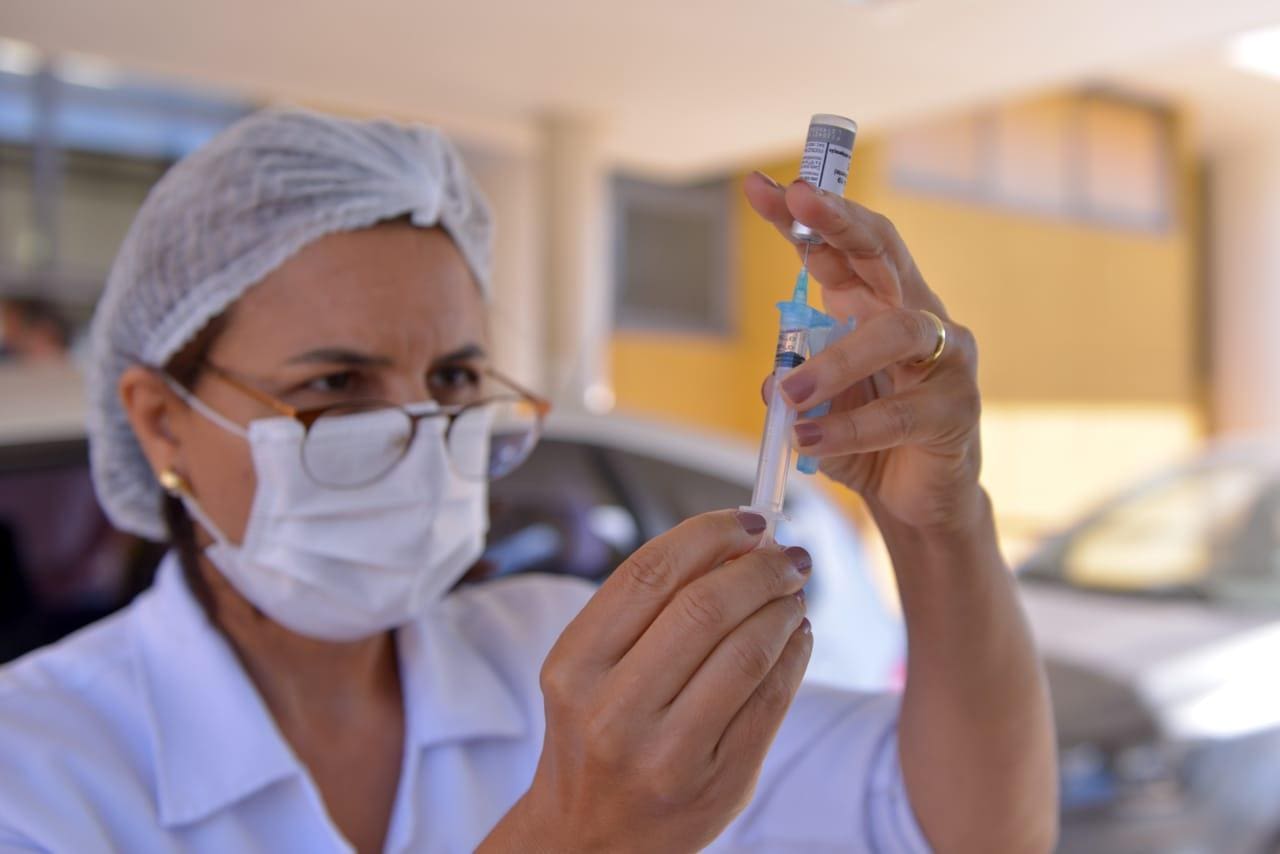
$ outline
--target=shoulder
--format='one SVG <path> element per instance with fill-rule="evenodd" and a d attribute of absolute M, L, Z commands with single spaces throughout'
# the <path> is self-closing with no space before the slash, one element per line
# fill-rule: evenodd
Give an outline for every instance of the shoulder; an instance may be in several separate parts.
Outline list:
<path fill-rule="evenodd" d="M 708 851 L 817 851 L 858 853 L 878 851 L 926 852 L 930 850 L 915 820 L 901 774 L 896 735 L 901 697 L 886 693 L 863 693 L 815 683 L 803 684 L 764 763 L 753 801 Z"/>
<path fill-rule="evenodd" d="M 531 639 L 551 633 L 556 637 L 582 609 L 596 591 L 596 585 L 573 577 L 534 573 L 506 577 L 462 588 L 449 595 L 450 609 L 464 628 L 468 626 L 495 628 L 505 634 L 515 634 Z"/>
<path fill-rule="evenodd" d="M 511 576 L 462 588 L 446 598 L 448 616 L 456 631 L 492 659 L 517 659 L 520 665 L 537 669 L 566 626 L 573 620 L 594 594 L 596 586 L 582 579 L 548 574 L 531 573 Z"/>
<path fill-rule="evenodd" d="M 18 826 L 53 827 L 65 819 L 63 798 L 73 799 L 94 789 L 126 791 L 129 780 L 139 781 L 147 775 L 148 731 L 134 656 L 131 626 L 137 604 L 81 630 L 58 643 L 31 653 L 0 669 L 0 828 Z"/>
<path fill-rule="evenodd" d="M 131 680 L 133 655 L 130 628 L 134 605 L 101 620 L 51 645 L 34 651 L 0 668 L 0 721 L 7 724 L 19 717 L 34 717 L 39 713 L 69 707 L 86 710 L 99 705 L 97 701 L 103 693 L 111 693 L 113 687 Z M 8 727 L 0 727 L 0 739 L 8 737 Z"/>

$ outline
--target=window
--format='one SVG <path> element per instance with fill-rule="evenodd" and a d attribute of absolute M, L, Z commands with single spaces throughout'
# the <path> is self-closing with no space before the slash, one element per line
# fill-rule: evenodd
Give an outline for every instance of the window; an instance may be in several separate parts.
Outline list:
<path fill-rule="evenodd" d="M 43 57 L 31 50 L 31 62 L 0 72 L 0 296 L 34 297 L 54 302 L 71 321 L 84 320 L 95 302 L 123 237 L 148 191 L 170 165 L 252 109 L 248 103 L 200 91 L 156 85 L 83 60 Z"/>
<path fill-rule="evenodd" d="M 905 190 L 1028 213 L 1076 219 L 1112 227 L 1163 232 L 1171 223 L 1173 118 L 1164 107 L 1109 94 L 1088 93 L 1021 103 L 919 125 L 896 133 L 890 141 L 892 181 Z"/>
<path fill-rule="evenodd" d="M 1085 215 L 1094 220 L 1139 228 L 1163 228 L 1169 223 L 1172 123 L 1160 111 L 1139 105 L 1101 98 L 1092 98 L 1081 103 L 1079 111 L 1079 143 L 1080 199 Z"/>
<path fill-rule="evenodd" d="M 723 334 L 729 327 L 731 182 L 726 180 L 697 184 L 663 184 L 619 176 L 613 183 L 616 228 L 614 268 L 616 321 L 620 328 L 658 329 Z"/>
<path fill-rule="evenodd" d="M 1068 211 L 1071 205 L 1071 143 L 1072 137 L 1071 118 L 1073 111 L 1059 102 L 1043 102 L 1005 108 L 991 116 L 990 133 L 995 137 L 990 153 L 995 197 L 1018 209 L 1050 213 Z"/>
<path fill-rule="evenodd" d="M 55 188 L 56 198 L 47 215 L 39 207 L 50 203 L 38 197 L 32 175 L 34 154 L 29 146 L 0 145 L 0 267 L 8 280 L 39 281 L 43 296 L 73 306 L 90 306 L 96 299 L 116 252 L 134 216 L 152 185 L 159 179 L 169 165 L 169 161 L 76 151 L 59 151 Z"/>
<path fill-rule="evenodd" d="M 986 115 L 969 115 L 937 121 L 913 127 L 897 133 L 891 140 L 893 181 L 903 188 L 948 195 L 977 198 L 983 195 L 987 169 L 984 162 L 992 149 L 988 138 L 990 124 Z"/>

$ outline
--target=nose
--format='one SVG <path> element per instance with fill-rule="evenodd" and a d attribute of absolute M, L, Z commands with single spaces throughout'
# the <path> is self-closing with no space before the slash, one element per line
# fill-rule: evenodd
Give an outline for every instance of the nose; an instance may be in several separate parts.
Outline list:
<path fill-rule="evenodd" d="M 388 401 L 403 406 L 433 400 L 426 376 L 424 372 L 416 375 L 406 374 L 398 374 L 388 379 L 386 390 Z"/>

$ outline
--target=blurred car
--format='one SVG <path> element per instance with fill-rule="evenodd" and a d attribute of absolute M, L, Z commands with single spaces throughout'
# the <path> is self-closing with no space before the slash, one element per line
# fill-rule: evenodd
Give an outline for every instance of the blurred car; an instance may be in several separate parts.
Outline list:
<path fill-rule="evenodd" d="M 515 572 L 552 572 L 599 582 L 641 544 L 693 514 L 749 502 L 755 471 L 755 450 L 746 444 L 647 422 L 617 418 L 553 416 L 543 439 L 527 463 L 491 487 L 491 526 L 485 553 L 463 582 L 474 583 Z M 145 585 L 163 549 L 113 531 L 95 502 L 88 473 L 87 450 L 83 439 L 0 445 L 0 662 L 53 639 L 124 604 Z M 867 556 L 855 527 L 837 506 L 803 476 L 792 477 L 786 507 L 791 518 L 778 526 L 778 541 L 807 547 L 816 566 L 807 591 L 816 644 L 808 677 L 852 688 L 881 689 L 899 683 L 906 646 L 900 617 L 871 581 Z"/>
<path fill-rule="evenodd" d="M 148 582 L 152 571 L 163 552 L 162 548 L 113 529 L 96 500 L 89 472 L 86 443 L 83 437 L 0 443 L 0 663 L 52 641 L 119 608 Z"/>
<path fill-rule="evenodd" d="M 1280 851 L 1280 489 L 1280 453 L 1264 444 L 1223 445 L 1124 492 L 1041 546 L 1020 569 L 1023 598 L 1046 663 L 1057 722 L 1061 758 L 1062 854 L 1237 854 Z"/>
<path fill-rule="evenodd" d="M 475 575 L 487 576 L 530 570 L 566 573 L 601 581 L 639 545 L 694 514 L 748 504 L 755 476 L 756 448 L 726 437 L 622 417 L 553 416 L 534 455 L 511 475 L 493 484 L 490 542 Z M 777 541 L 807 548 L 816 567 L 806 593 L 816 643 L 807 678 L 852 688 L 876 690 L 899 685 L 905 656 L 905 634 L 895 605 L 875 586 L 864 542 L 845 513 L 808 478 L 795 474 L 789 481 L 786 508 L 789 519 L 778 524 Z"/>

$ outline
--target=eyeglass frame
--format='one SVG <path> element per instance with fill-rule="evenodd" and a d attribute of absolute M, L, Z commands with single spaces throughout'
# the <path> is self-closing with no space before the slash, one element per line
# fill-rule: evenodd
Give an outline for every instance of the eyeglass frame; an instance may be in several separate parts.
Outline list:
<path fill-rule="evenodd" d="M 200 363 L 214 376 L 247 396 L 302 425 L 304 434 L 300 449 L 302 453 L 313 425 L 328 412 L 338 409 L 363 406 L 399 409 L 409 420 L 411 430 L 399 457 L 383 471 L 367 480 L 348 485 L 339 485 L 321 481 L 312 474 L 304 459 L 302 468 L 318 485 L 334 489 L 358 489 L 376 482 L 391 473 L 404 459 L 417 434 L 419 421 L 436 417 L 449 418 L 445 431 L 446 445 L 458 417 L 467 411 L 496 402 L 513 401 L 525 401 L 533 406 L 537 417 L 535 443 L 540 438 L 544 422 L 552 407 L 550 401 L 530 391 L 515 381 L 491 368 L 485 368 L 480 373 L 503 384 L 513 391 L 514 395 L 495 395 L 465 404 L 440 405 L 438 409 L 417 413 L 411 412 L 404 406 L 390 401 L 375 399 L 354 399 L 322 406 L 301 408 L 291 405 L 243 380 L 215 363 L 206 360 Z M 457 470 L 451 455 L 448 457 L 458 475 L 471 480 L 471 476 Z M 486 475 L 482 480 L 489 481 L 495 479 Z"/>

